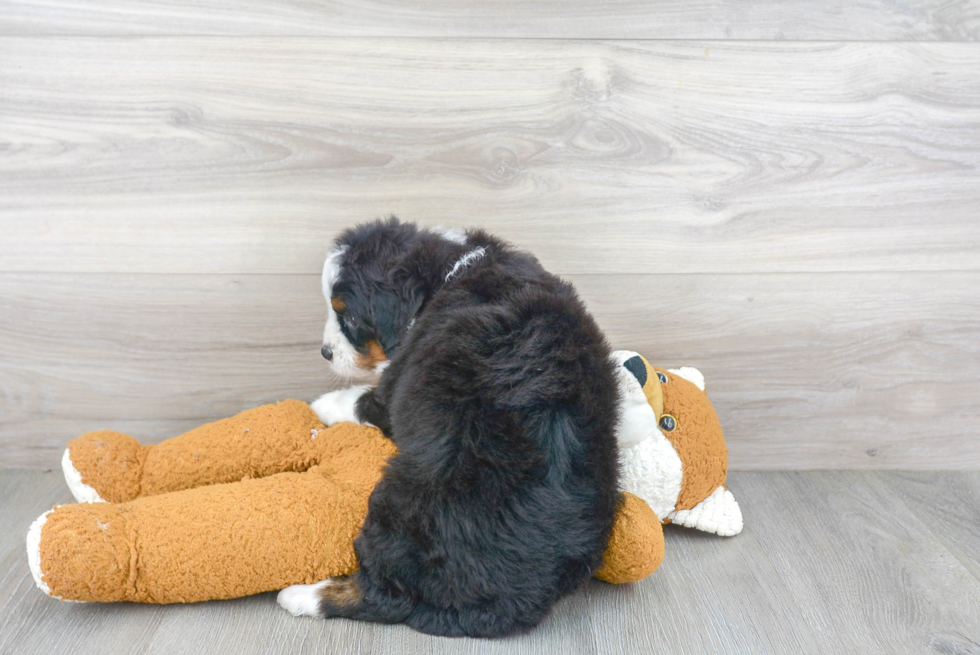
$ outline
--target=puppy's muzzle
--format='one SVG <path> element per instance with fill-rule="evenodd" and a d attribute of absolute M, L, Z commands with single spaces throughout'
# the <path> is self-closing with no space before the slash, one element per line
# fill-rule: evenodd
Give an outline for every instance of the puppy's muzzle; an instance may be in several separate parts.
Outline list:
<path fill-rule="evenodd" d="M 332 349 L 325 345 L 321 349 L 321 354 L 326 360 L 331 361 L 333 357 L 333 353 Z"/>

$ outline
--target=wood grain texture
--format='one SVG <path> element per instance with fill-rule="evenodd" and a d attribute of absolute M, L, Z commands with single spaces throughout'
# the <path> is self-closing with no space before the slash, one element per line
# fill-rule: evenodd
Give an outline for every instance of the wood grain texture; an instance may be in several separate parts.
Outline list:
<path fill-rule="evenodd" d="M 980 474 L 964 472 L 924 472 L 905 471 L 885 474 L 878 477 L 908 506 L 910 510 L 960 562 L 969 571 L 980 580 Z"/>
<path fill-rule="evenodd" d="M 730 0 L 671 0 L 653 3 L 636 0 L 606 0 L 602 2 L 490 0 L 400 2 L 388 0 L 299 3 L 282 0 L 208 0 L 200 3 L 183 0 L 140 1 L 138 9 L 125 0 L 9 0 L 0 6 L 0 34 L 90 34 L 94 35 L 173 34 L 384 36 L 662 39 L 839 40 L 963 40 L 980 40 L 980 5 L 974 0 L 898 3 L 881 0 L 831 0 L 824 2 L 765 0 L 748 4 Z"/>
<path fill-rule="evenodd" d="M 383 626 L 336 620 L 293 619 L 275 605 L 274 593 L 236 600 L 172 606 L 57 603 L 36 591 L 28 570 L 22 537 L 35 516 L 69 496 L 59 473 L 3 470 L 0 475 L 0 652 L 22 655 L 61 653 L 112 655 L 127 653 L 281 655 L 298 653 L 467 654 L 567 655 L 571 653 L 774 653 L 980 653 L 979 583 L 903 503 L 922 501 L 933 508 L 945 504 L 951 484 L 980 484 L 980 473 L 937 473 L 933 485 L 918 485 L 914 500 L 886 489 L 901 473 L 733 473 L 728 480 L 746 515 L 745 532 L 728 540 L 669 526 L 666 532 L 667 558 L 652 577 L 633 585 L 613 586 L 595 582 L 561 602 L 550 617 L 531 634 L 497 641 L 431 638 L 401 626 Z M 980 510 L 980 499 L 974 495 L 962 499 L 974 515 Z"/>
<path fill-rule="evenodd" d="M 627 273 L 928 270 L 976 270 L 980 263 L 980 47 L 953 43 L 594 42 L 590 41 L 272 38 L 0 38 L 0 177 L 0 271 L 204 273 L 316 273 L 329 240 L 353 222 L 393 212 L 425 222 L 484 226 L 536 252 L 550 269 L 563 274 Z"/>
<path fill-rule="evenodd" d="M 616 607 L 615 611 L 598 614 L 597 633 L 600 654 L 621 650 L 623 635 L 629 635 L 626 653 L 817 653 L 823 651 L 822 638 L 807 626 L 802 613 L 749 528 L 735 539 L 722 539 L 669 525 L 665 529 L 666 551 L 665 562 L 651 577 L 637 584 L 625 586 L 595 585 L 589 590 L 601 605 Z M 739 473 L 729 476 L 729 486 L 748 515 L 754 499 L 739 486 Z"/>
<path fill-rule="evenodd" d="M 829 469 L 980 469 L 980 445 L 977 429 L 980 410 L 980 282 L 972 272 L 952 273 L 921 273 L 754 275 L 600 276 L 572 277 L 614 346 L 643 352 L 651 361 L 699 367 L 705 375 L 707 388 L 724 427 L 732 468 L 744 470 Z"/>
<path fill-rule="evenodd" d="M 3 372 L 3 463 L 58 465 L 56 451 L 80 432 L 109 427 L 153 441 L 172 436 L 217 416 L 228 416 L 255 405 L 289 397 L 310 400 L 339 384 L 330 380 L 319 347 L 326 311 L 316 276 L 43 276 L 36 278 L 4 275 L 0 295 L 0 359 Z"/>
<path fill-rule="evenodd" d="M 640 351 L 657 364 L 700 367 L 726 432 L 732 469 L 893 468 L 980 468 L 980 443 L 976 433 L 980 401 L 980 272 L 880 273 L 876 274 L 569 276 L 615 347 Z M 0 276 L 0 462 L 7 466 L 57 466 L 66 441 L 87 430 L 116 429 L 153 442 L 250 407 L 287 397 L 309 400 L 335 387 L 318 352 L 325 310 L 317 275 L 228 275 L 4 274 Z"/>
<path fill-rule="evenodd" d="M 737 495 L 746 515 L 746 523 L 798 607 L 807 626 L 823 641 L 820 653 L 980 653 L 980 582 L 904 504 L 900 496 L 880 480 L 889 475 L 848 472 L 820 473 L 744 473 L 737 476 Z M 948 502 L 939 487 L 932 499 L 937 505 Z M 976 498 L 972 501 L 974 513 L 978 510 Z"/>

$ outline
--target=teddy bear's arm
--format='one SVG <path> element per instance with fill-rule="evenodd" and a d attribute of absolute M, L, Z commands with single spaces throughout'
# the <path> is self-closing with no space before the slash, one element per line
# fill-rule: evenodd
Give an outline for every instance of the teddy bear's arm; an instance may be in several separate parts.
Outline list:
<path fill-rule="evenodd" d="M 156 445 L 142 445 L 127 435 L 106 431 L 88 433 L 71 442 L 64 455 L 63 464 L 66 479 L 77 500 L 123 502 L 139 497 L 254 477 L 262 477 L 285 471 L 303 471 L 325 458 L 330 432 L 338 428 L 325 428 L 307 404 L 294 400 L 286 400 L 274 405 L 266 405 L 247 410 L 235 416 L 204 425 Z"/>

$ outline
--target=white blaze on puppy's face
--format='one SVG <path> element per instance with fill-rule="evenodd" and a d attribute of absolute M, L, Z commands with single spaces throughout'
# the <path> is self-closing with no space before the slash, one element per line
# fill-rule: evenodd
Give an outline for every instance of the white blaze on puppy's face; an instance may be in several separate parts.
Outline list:
<path fill-rule="evenodd" d="M 340 275 L 343 259 L 348 248 L 343 245 L 330 252 L 325 261 L 322 273 L 322 290 L 327 306 L 327 318 L 323 335 L 323 345 L 330 349 L 333 354 L 329 364 L 337 374 L 343 377 L 352 377 L 355 371 L 355 361 L 356 351 L 354 347 L 347 339 L 342 332 L 337 314 L 332 305 L 332 290 Z"/>
<path fill-rule="evenodd" d="M 348 339 L 342 330 L 335 306 L 335 297 L 332 291 L 341 274 L 345 255 L 348 250 L 348 246 L 339 246 L 329 253 L 324 264 L 321 281 L 323 294 L 327 305 L 327 318 L 324 330 L 322 344 L 332 351 L 332 357 L 329 362 L 332 370 L 340 377 L 349 380 L 376 382 L 388 362 L 382 361 L 367 368 L 363 367 L 363 362 L 368 360 Z M 376 353 L 378 360 L 384 356 Z"/>

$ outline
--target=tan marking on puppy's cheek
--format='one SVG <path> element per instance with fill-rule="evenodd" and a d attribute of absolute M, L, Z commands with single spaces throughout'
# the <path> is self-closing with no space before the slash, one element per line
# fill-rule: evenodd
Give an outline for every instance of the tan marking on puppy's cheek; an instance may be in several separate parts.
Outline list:
<path fill-rule="evenodd" d="M 375 340 L 370 340 L 365 346 L 368 350 L 368 354 L 358 353 L 357 358 L 357 366 L 360 368 L 373 369 L 378 365 L 388 360 L 379 343 Z"/>
<path fill-rule="evenodd" d="M 331 298 L 331 305 L 335 312 L 341 312 L 346 309 L 346 305 L 343 299 L 338 296 L 334 296 L 336 297 Z"/>

